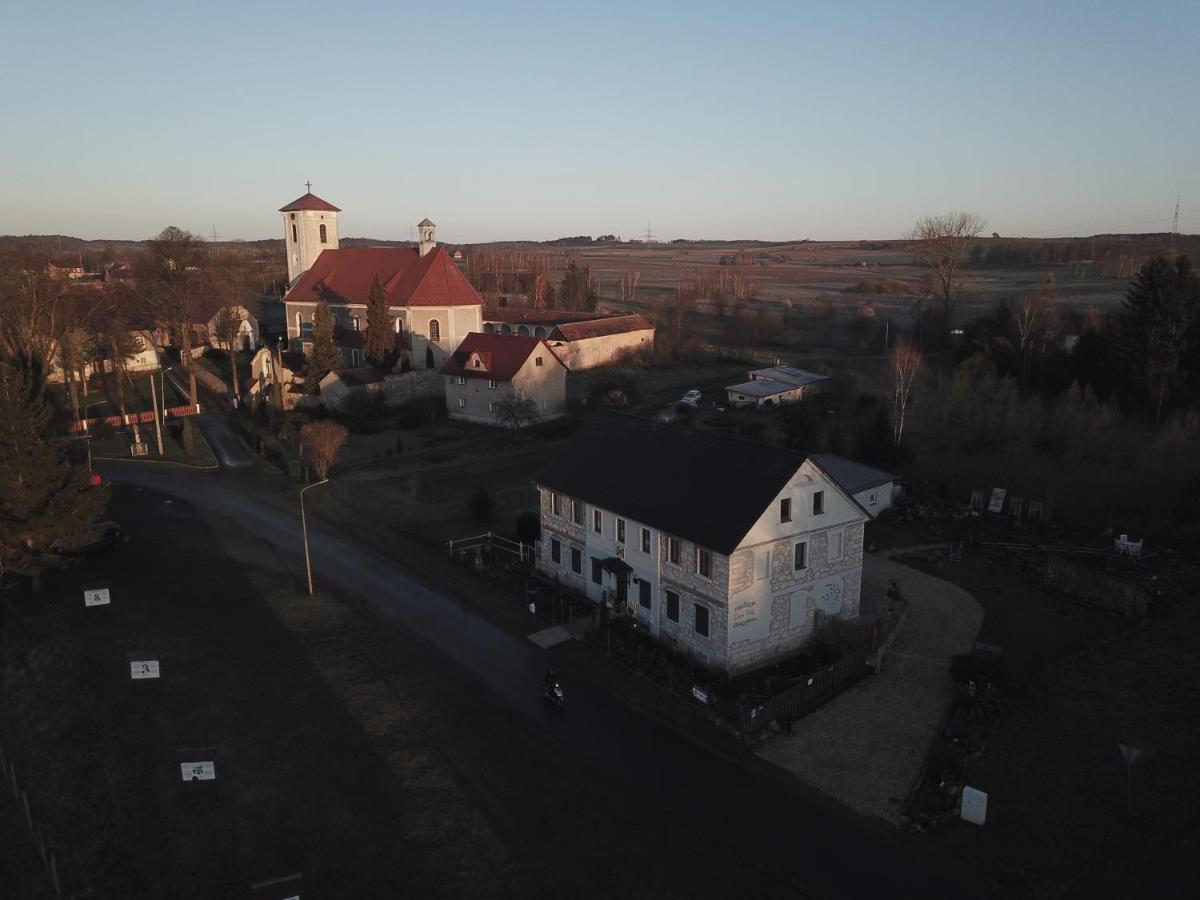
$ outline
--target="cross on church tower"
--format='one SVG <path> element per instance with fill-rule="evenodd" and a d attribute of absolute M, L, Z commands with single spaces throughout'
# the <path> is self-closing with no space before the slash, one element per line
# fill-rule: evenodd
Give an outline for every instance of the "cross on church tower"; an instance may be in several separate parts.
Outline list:
<path fill-rule="evenodd" d="M 311 193 L 311 185 L 312 185 L 311 181 L 306 181 L 306 188 L 308 193 Z"/>

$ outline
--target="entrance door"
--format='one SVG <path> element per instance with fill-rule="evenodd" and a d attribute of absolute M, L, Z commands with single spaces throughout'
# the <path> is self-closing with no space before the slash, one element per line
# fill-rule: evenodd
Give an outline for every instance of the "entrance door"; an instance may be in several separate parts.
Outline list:
<path fill-rule="evenodd" d="M 619 574 L 614 576 L 616 581 L 616 600 L 617 608 L 623 611 L 627 609 L 628 597 L 628 574 Z"/>

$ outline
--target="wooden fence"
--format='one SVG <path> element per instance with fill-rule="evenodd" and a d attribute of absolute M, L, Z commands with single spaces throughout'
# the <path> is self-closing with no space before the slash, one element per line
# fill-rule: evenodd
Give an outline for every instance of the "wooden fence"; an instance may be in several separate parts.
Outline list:
<path fill-rule="evenodd" d="M 844 657 L 825 670 L 805 677 L 799 683 L 776 695 L 760 702 L 744 699 L 740 715 L 740 729 L 745 736 L 756 733 L 772 722 L 785 723 L 805 715 L 873 672 L 874 651 L 864 647 Z"/>
<path fill-rule="evenodd" d="M 153 423 L 155 419 L 155 413 L 152 409 L 128 414 L 75 420 L 69 425 L 68 430 L 73 433 L 78 432 L 87 432 L 97 424 L 102 424 L 117 427 L 135 424 Z M 177 418 L 200 414 L 201 409 L 199 405 L 189 405 L 171 407 L 162 409 L 164 418 Z"/>

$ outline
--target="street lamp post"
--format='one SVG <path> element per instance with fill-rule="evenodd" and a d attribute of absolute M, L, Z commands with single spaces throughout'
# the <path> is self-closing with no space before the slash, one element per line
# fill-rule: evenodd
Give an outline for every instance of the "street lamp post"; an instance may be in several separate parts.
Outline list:
<path fill-rule="evenodd" d="M 300 492 L 300 500 L 302 524 L 305 557 L 308 592 L 310 596 L 314 593 L 309 549 L 307 533 L 306 518 L 304 504 L 304 493 L 310 489 L 328 483 L 329 479 L 325 479 L 305 487 Z"/>
<path fill-rule="evenodd" d="M 84 405 L 83 426 L 87 443 L 87 458 L 89 475 L 93 470 L 91 447 L 91 437 L 87 422 L 88 420 L 88 412 L 92 407 L 108 403 L 108 400 L 100 400 Z"/>

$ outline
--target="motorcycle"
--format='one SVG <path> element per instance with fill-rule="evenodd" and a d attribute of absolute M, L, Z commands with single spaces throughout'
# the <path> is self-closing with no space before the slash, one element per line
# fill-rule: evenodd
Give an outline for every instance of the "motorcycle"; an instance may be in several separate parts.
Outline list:
<path fill-rule="evenodd" d="M 562 686 L 558 681 L 554 681 L 543 686 L 543 694 L 544 700 L 560 709 L 564 708 L 564 696 Z"/>

